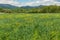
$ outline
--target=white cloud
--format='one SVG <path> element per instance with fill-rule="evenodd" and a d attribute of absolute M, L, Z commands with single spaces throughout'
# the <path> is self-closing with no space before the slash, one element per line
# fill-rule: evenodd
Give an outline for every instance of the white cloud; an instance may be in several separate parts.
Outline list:
<path fill-rule="evenodd" d="M 20 6 L 21 4 L 20 3 L 13 0 L 0 0 L 0 4 L 12 4 L 10 5 Z"/>
<path fill-rule="evenodd" d="M 17 6 L 33 6 L 44 5 L 52 5 L 57 4 L 55 5 L 60 5 L 60 2 L 59 2 L 55 0 L 37 0 L 30 2 L 21 2 L 23 3 L 12 0 L 0 0 L 0 4 L 9 4 Z"/>
<path fill-rule="evenodd" d="M 35 0 L 37 1 L 29 2 L 25 3 L 25 5 L 33 6 L 44 5 L 60 5 L 60 2 L 59 2 L 55 0 Z"/>

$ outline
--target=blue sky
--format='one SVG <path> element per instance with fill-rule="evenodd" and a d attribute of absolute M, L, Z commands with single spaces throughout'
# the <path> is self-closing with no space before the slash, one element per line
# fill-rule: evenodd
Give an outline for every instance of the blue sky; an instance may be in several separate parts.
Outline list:
<path fill-rule="evenodd" d="M 16 0 L 14 1 L 21 2 L 27 2 L 38 1 L 36 0 Z M 54 0 L 59 2 L 60 2 L 60 0 Z"/>
<path fill-rule="evenodd" d="M 16 0 L 14 1 L 21 2 L 28 2 L 37 1 L 35 0 Z"/>
<path fill-rule="evenodd" d="M 0 0 L 0 4 L 11 4 L 12 5 L 21 7 L 22 6 L 33 6 L 46 5 L 60 5 L 60 0 Z"/>
<path fill-rule="evenodd" d="M 22 2 L 30 2 L 35 0 L 17 0 L 15 1 Z"/>

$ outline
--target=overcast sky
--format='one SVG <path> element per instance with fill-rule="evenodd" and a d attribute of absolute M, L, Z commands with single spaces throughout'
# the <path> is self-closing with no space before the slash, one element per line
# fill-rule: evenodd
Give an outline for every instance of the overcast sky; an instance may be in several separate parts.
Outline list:
<path fill-rule="evenodd" d="M 17 6 L 32 6 L 45 5 L 52 5 L 57 4 L 55 5 L 60 5 L 60 0 L 0 0 L 0 4 L 9 4 Z"/>

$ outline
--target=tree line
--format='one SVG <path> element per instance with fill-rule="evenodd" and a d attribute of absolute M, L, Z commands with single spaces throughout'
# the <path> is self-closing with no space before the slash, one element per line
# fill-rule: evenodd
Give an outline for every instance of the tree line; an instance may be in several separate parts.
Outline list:
<path fill-rule="evenodd" d="M 12 9 L 6 8 L 0 8 L 0 12 L 7 13 L 60 13 L 60 6 L 52 5 L 48 6 L 45 6 L 39 7 L 27 8 L 29 9 L 25 8 L 16 8 Z"/>

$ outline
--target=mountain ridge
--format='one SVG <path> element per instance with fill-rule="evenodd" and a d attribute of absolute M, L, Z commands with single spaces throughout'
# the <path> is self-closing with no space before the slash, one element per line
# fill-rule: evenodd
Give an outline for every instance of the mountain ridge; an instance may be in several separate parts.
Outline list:
<path fill-rule="evenodd" d="M 22 6 L 20 7 L 8 4 L 0 4 L 0 7 L 3 8 L 11 8 L 9 9 L 16 8 L 35 8 L 42 7 L 44 5 L 34 6 Z"/>
<path fill-rule="evenodd" d="M 0 8 L 17 8 L 17 6 L 15 6 L 8 4 L 0 4 Z"/>

